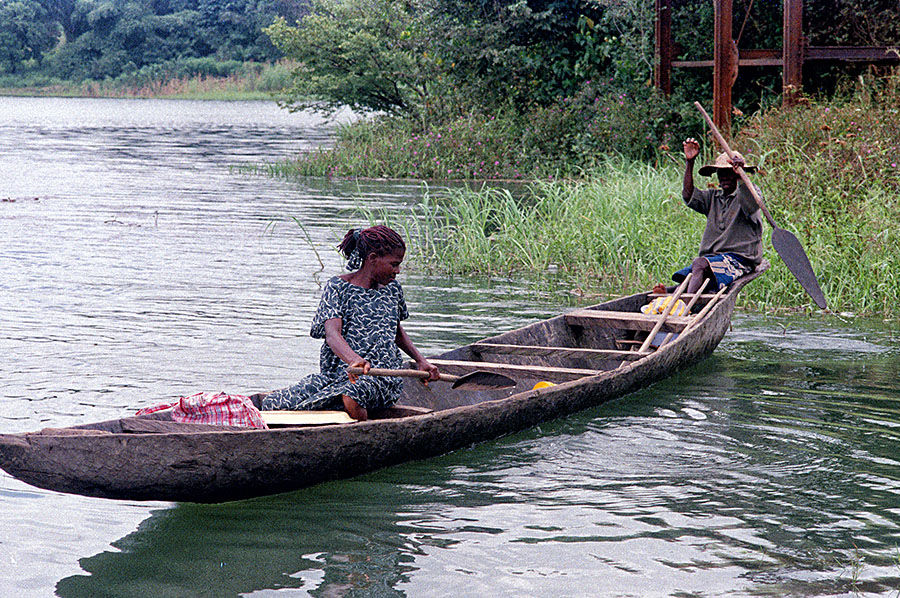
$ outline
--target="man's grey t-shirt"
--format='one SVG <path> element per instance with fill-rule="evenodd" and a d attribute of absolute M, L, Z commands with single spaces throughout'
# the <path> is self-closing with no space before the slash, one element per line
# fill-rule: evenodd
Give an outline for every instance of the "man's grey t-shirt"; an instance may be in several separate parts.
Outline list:
<path fill-rule="evenodd" d="M 727 253 L 737 254 L 752 266 L 759 264 L 763 257 L 762 242 L 762 222 L 758 205 L 745 185 L 739 183 L 735 192 L 727 197 L 721 189 L 695 190 L 687 204 L 690 208 L 707 216 L 707 222 L 699 249 L 698 256 Z"/>

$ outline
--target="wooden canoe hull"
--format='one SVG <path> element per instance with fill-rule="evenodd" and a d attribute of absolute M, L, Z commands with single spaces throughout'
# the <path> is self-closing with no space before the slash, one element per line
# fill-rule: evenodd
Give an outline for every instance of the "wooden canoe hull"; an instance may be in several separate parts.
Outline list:
<path fill-rule="evenodd" d="M 195 502 L 223 502 L 295 490 L 329 480 L 344 478 L 403 462 L 435 456 L 510 433 L 611 400 L 660 379 L 711 354 L 727 331 L 739 289 L 764 269 L 736 282 L 699 323 L 656 351 L 636 361 L 624 361 L 607 371 L 537 390 L 530 389 L 541 376 L 523 377 L 515 389 L 454 394 L 445 383 L 431 383 L 427 389 L 417 381 L 406 382 L 403 403 L 434 409 L 428 413 L 348 424 L 263 430 L 207 429 L 201 426 L 196 432 L 142 433 L 123 432 L 123 423 L 135 418 L 33 433 L 0 435 L 0 467 L 17 478 L 35 486 L 57 491 L 114 499 Z M 487 339 L 491 343 L 554 344 L 567 329 L 588 342 L 600 332 L 581 330 L 566 323 L 564 315 Z M 631 309 L 646 302 L 646 292 L 603 304 L 598 309 Z M 437 357 L 450 361 L 471 358 L 477 351 L 470 344 Z M 544 363 L 552 371 L 552 357 Z"/>

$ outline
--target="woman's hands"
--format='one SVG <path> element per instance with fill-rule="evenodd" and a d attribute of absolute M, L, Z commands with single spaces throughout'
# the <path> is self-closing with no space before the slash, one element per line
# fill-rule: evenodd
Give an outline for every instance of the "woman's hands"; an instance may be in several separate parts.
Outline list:
<path fill-rule="evenodd" d="M 430 378 L 423 378 L 422 381 L 426 386 L 429 381 L 435 381 L 439 379 L 439 371 L 437 367 L 429 362 L 425 358 L 417 361 L 417 367 L 420 371 L 424 371 L 430 374 Z"/>
<path fill-rule="evenodd" d="M 364 359 L 359 359 L 350 364 L 351 367 L 356 368 L 362 368 L 362 374 L 355 374 L 348 371 L 348 378 L 350 382 L 354 384 L 358 381 L 359 375 L 367 375 L 372 366 L 369 362 Z"/>

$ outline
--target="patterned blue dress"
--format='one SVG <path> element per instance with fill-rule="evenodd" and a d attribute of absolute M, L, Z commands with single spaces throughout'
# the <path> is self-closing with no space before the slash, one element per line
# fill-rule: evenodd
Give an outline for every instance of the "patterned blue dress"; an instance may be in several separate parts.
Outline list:
<path fill-rule="evenodd" d="M 342 335 L 352 349 L 374 367 L 392 369 L 403 368 L 403 359 L 396 343 L 397 330 L 401 320 L 408 319 L 408 311 L 400 284 L 394 281 L 378 289 L 368 289 L 354 285 L 336 276 L 330 279 L 326 285 L 311 327 L 310 335 L 314 338 L 325 338 L 325 321 L 339 317 L 342 321 Z M 302 410 L 343 409 L 342 395 L 350 396 L 364 409 L 377 409 L 389 407 L 399 399 L 403 379 L 395 377 L 360 376 L 355 384 L 350 383 L 346 372 L 347 364 L 337 357 L 327 343 L 323 343 L 320 353 L 320 373 L 307 376 L 292 386 L 268 394 L 262 401 L 263 410 Z"/>

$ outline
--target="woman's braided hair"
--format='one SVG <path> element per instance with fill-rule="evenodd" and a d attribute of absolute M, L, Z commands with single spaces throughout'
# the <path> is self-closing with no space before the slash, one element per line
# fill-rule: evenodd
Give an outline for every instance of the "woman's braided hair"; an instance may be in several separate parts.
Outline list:
<path fill-rule="evenodd" d="M 370 254 L 377 256 L 387 255 L 399 250 L 405 252 L 406 246 L 399 234 L 389 227 L 381 225 L 377 225 L 366 229 L 350 229 L 338 246 L 339 251 L 348 259 L 348 270 L 358 270 Z"/>

